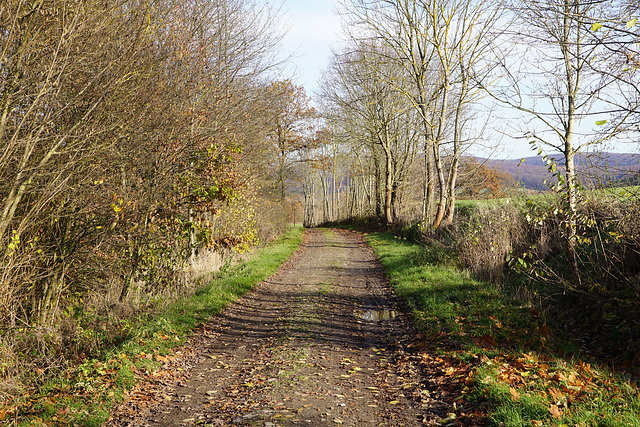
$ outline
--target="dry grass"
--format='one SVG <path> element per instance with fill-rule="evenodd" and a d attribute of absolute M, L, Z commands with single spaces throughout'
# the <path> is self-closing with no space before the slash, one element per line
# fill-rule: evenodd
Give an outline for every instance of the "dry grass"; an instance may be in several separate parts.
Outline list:
<path fill-rule="evenodd" d="M 526 228 L 522 219 L 522 215 L 518 208 L 511 203 L 480 205 L 466 221 L 459 225 L 454 237 L 463 263 L 468 268 L 477 276 L 487 280 L 493 281 L 502 277 L 506 257 L 520 246 L 526 235 Z"/>

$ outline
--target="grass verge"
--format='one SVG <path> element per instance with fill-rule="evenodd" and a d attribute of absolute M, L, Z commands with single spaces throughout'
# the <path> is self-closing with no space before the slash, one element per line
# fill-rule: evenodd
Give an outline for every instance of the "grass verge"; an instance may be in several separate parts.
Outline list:
<path fill-rule="evenodd" d="M 0 425 L 31 426 L 100 426 L 108 419 L 110 410 L 118 403 L 124 400 L 138 378 L 149 375 L 159 368 L 173 350 L 186 342 L 195 326 L 219 312 L 231 302 L 250 291 L 256 284 L 273 274 L 282 263 L 290 257 L 300 244 L 304 230 L 300 227 L 295 227 L 279 240 L 257 251 L 250 259 L 232 267 L 223 269 L 193 294 L 152 310 L 143 316 L 130 320 L 128 326 L 128 339 L 93 359 L 84 361 L 81 365 L 53 377 L 41 388 L 27 391 L 6 402 L 0 402 Z"/>
<path fill-rule="evenodd" d="M 640 399 L 636 385 L 608 369 L 579 357 L 579 349 L 573 347 L 565 337 L 556 335 L 535 310 L 501 294 L 495 285 L 476 280 L 451 262 L 437 263 L 432 262 L 443 258 L 431 253 L 434 249 L 417 245 L 387 233 L 369 234 L 369 241 L 379 256 L 396 294 L 406 301 L 422 331 L 420 342 L 425 348 L 423 359 L 434 363 L 454 404 L 458 425 L 472 425 L 476 423 L 498 426 L 640 426 Z"/>

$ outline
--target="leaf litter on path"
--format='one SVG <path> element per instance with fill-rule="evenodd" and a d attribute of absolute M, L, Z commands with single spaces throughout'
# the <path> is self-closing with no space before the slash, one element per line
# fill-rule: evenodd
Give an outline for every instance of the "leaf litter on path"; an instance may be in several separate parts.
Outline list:
<path fill-rule="evenodd" d="M 340 230 L 308 230 L 300 250 L 276 274 L 196 331 L 180 355 L 167 356 L 162 375 L 146 376 L 132 392 L 130 398 L 113 413 L 108 426 L 227 425 L 262 425 L 283 426 L 306 425 L 440 425 L 451 420 L 452 406 L 441 399 L 438 384 L 450 380 L 452 376 L 424 376 L 425 357 L 410 352 L 415 335 L 394 299 L 377 259 L 359 234 Z M 356 313 L 379 312 L 384 314 L 371 319 Z"/>

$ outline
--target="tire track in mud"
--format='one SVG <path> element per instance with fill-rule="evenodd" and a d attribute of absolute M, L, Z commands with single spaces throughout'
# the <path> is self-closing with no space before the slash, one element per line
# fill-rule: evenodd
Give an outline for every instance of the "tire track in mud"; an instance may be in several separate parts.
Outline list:
<path fill-rule="evenodd" d="M 313 229 L 307 231 L 300 249 L 277 273 L 198 330 L 189 344 L 175 353 L 161 373 L 153 375 L 134 389 L 128 401 L 114 412 L 108 426 L 255 426 L 388 425 L 393 426 L 436 425 L 445 415 L 449 406 L 438 400 L 430 381 L 420 376 L 419 360 L 406 352 L 405 343 L 410 341 L 412 333 L 404 314 L 399 311 L 377 259 L 360 234 L 342 230 Z"/>

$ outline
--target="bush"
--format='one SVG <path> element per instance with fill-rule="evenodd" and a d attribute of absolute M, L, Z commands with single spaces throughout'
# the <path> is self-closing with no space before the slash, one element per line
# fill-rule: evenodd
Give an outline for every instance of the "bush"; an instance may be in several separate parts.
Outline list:
<path fill-rule="evenodd" d="M 501 279 L 507 257 L 511 253 L 522 244 L 526 237 L 527 229 L 521 210 L 515 205 L 507 200 L 506 202 L 493 204 L 480 204 L 475 209 L 466 211 L 466 216 L 459 215 L 454 239 L 464 265 L 470 269 L 476 276 L 488 280 L 496 280 Z"/>

